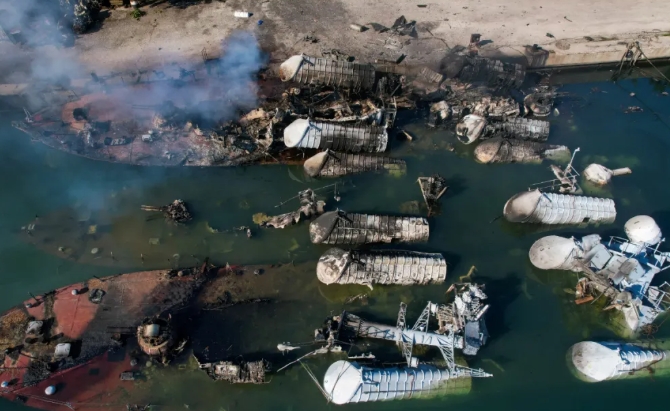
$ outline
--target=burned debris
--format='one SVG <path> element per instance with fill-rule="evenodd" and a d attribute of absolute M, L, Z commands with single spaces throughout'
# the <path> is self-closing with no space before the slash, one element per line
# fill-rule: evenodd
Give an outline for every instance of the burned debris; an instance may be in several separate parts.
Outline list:
<path fill-rule="evenodd" d="M 439 283 L 443 282 L 446 278 L 447 270 L 446 262 L 442 254 L 395 250 L 347 251 L 337 248 L 332 248 L 323 254 L 319 259 L 316 270 L 318 279 L 325 284 L 362 284 L 370 287 L 374 284 L 394 284 L 405 285 Z"/>
<path fill-rule="evenodd" d="M 142 205 L 141 209 L 145 211 L 158 212 L 162 212 L 167 222 L 175 224 L 183 224 L 191 220 L 192 216 L 188 210 L 184 201 L 178 199 L 165 206 L 152 206 Z"/>
<path fill-rule="evenodd" d="M 439 213 L 440 204 L 439 200 L 447 190 L 446 180 L 438 174 L 436 174 L 430 177 L 419 177 L 417 181 L 419 184 L 423 198 L 428 209 L 429 216 Z"/>
<path fill-rule="evenodd" d="M 250 362 L 242 360 L 237 361 L 222 361 L 206 363 L 201 363 L 198 361 L 200 369 L 205 371 L 210 377 L 215 380 L 226 381 L 232 383 L 246 383 L 259 384 L 266 383 L 266 373 L 270 371 L 271 367 L 270 363 L 265 360 Z"/>
<path fill-rule="evenodd" d="M 284 228 L 298 223 L 302 217 L 309 218 L 313 216 L 323 214 L 325 210 L 325 202 L 317 199 L 314 191 L 310 189 L 307 189 L 298 193 L 297 197 L 301 205 L 296 211 L 291 212 L 272 217 L 266 215 L 261 213 L 254 215 L 254 222 L 264 228 Z"/>
<path fill-rule="evenodd" d="M 532 141 L 525 141 L 514 139 L 507 139 L 500 137 L 496 137 L 489 140 L 482 141 L 475 149 L 474 154 L 476 160 L 484 164 L 495 163 L 521 163 L 540 162 L 544 159 L 562 160 L 570 157 L 570 150 L 565 146 L 553 145 Z"/>
<path fill-rule="evenodd" d="M 336 151 L 361 152 L 385 152 L 388 142 L 388 135 L 384 127 L 372 125 L 315 122 L 308 119 L 298 119 L 284 129 L 284 143 L 288 147 L 331 149 Z"/>
<path fill-rule="evenodd" d="M 417 217 L 400 217 L 351 213 L 338 210 L 325 213 L 310 223 L 309 231 L 312 243 L 319 244 L 357 244 L 403 242 L 416 242 L 427 241 L 429 236 L 429 227 L 428 222 L 425 218 Z"/>
<path fill-rule="evenodd" d="M 305 161 L 304 165 L 305 173 L 311 177 L 335 177 L 371 171 L 385 171 L 402 174 L 406 171 L 406 163 L 402 160 L 384 156 L 364 154 L 354 154 L 334 152 L 330 150 L 326 150 L 311 157 Z"/>

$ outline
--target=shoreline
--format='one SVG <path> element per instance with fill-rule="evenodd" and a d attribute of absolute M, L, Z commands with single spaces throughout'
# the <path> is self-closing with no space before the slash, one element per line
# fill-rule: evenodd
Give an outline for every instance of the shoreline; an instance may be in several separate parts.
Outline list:
<path fill-rule="evenodd" d="M 653 0 L 642 10 L 628 11 L 629 5 L 620 0 L 610 1 L 599 0 L 589 5 L 588 10 L 575 0 L 559 4 L 546 1 L 507 3 L 500 0 L 446 2 L 441 0 L 419 7 L 415 4 L 396 4 L 388 8 L 378 1 L 339 0 L 322 6 L 306 0 L 262 2 L 241 0 L 233 2 L 191 3 L 176 8 L 166 4 L 143 6 L 144 16 L 138 21 L 132 18 L 128 8 L 105 10 L 104 19 L 96 24 L 90 32 L 79 36 L 71 49 L 42 46 L 31 49 L 16 46 L 8 41 L 0 42 L 0 52 L 13 57 L 0 64 L 0 73 L 11 73 L 0 78 L 0 83 L 19 84 L 33 66 L 46 59 L 68 60 L 75 68 L 65 74 L 86 75 L 92 70 L 102 76 L 115 72 L 149 70 L 173 62 L 188 65 L 206 58 L 220 57 L 222 42 L 235 31 L 253 32 L 261 48 L 269 54 L 272 64 L 299 53 L 319 57 L 325 52 L 337 51 L 353 57 L 359 62 L 374 63 L 375 59 L 395 60 L 404 54 L 406 64 L 437 67 L 448 52 L 458 46 L 468 46 L 470 34 L 481 34 L 479 52 L 482 57 L 510 60 L 530 68 L 568 67 L 620 62 L 630 44 L 637 42 L 648 59 L 670 58 L 670 14 L 664 2 Z M 389 27 L 400 15 L 416 22 L 416 36 L 395 36 L 375 30 L 370 21 Z M 233 18 L 234 10 L 246 10 L 253 13 L 250 19 Z M 361 32 L 349 28 L 352 23 L 369 28 Z"/>

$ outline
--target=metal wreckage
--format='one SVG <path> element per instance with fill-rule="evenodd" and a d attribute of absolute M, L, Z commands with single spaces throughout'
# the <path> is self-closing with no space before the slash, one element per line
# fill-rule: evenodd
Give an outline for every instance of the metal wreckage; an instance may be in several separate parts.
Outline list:
<path fill-rule="evenodd" d="M 281 84 L 262 78 L 260 90 L 283 90 L 237 120 L 209 124 L 196 122 L 198 110 L 168 102 L 155 106 L 121 104 L 123 96 L 107 83 L 103 92 L 71 97 L 67 103 L 27 114 L 26 121 L 15 125 L 49 146 L 94 159 L 135 164 L 217 166 L 259 163 L 302 162 L 304 151 L 313 155 L 304 164 L 310 176 L 335 176 L 358 172 L 403 170 L 404 161 L 383 157 L 398 109 L 427 107 L 424 102 L 440 100 L 430 108 L 432 118 L 439 116 L 441 124 L 480 117 L 476 139 L 487 136 L 545 139 L 549 129 L 542 124 L 523 121 L 507 99 L 485 97 L 463 81 L 482 82 L 487 87 L 518 87 L 523 80 L 523 68 L 468 54 L 457 78 L 447 78 L 433 70 L 386 63 L 374 65 L 296 55 L 279 66 Z M 101 389 L 111 393 L 106 403 L 129 401 L 116 395 L 120 387 L 131 393 L 132 381 L 142 380 L 142 361 L 168 363 L 184 349 L 187 338 L 198 334 L 199 324 L 192 323 L 192 310 L 216 310 L 257 299 L 230 302 L 219 298 L 241 272 L 250 271 L 265 276 L 282 270 L 281 264 L 267 267 L 214 267 L 206 263 L 193 269 L 143 272 L 92 280 L 53 291 L 25 303 L 0 317 L 0 341 L 5 349 L 2 396 L 44 409 L 87 406 Z M 408 364 L 402 367 L 363 363 L 375 356 L 355 356 L 333 363 L 319 386 L 328 400 L 338 404 L 468 392 L 472 377 L 489 377 L 488 372 L 470 368 L 455 357 L 454 349 L 473 356 L 487 340 L 483 286 L 467 283 L 454 285 L 456 295 L 452 303 L 444 305 L 429 303 L 411 329 L 405 322 L 406 305 L 402 304 L 396 326 L 373 323 L 346 312 L 330 319 L 315 337 L 323 346 L 313 353 L 340 352 L 357 337 L 396 341 Z M 325 213 L 325 202 L 318 200 L 314 189 L 298 192 L 299 209 L 274 217 L 256 215 L 253 220 L 262 227 L 282 228 L 316 216 L 309 228 L 312 243 L 348 246 L 383 243 L 424 242 L 430 237 L 427 218 L 353 213 L 338 210 Z M 424 284 L 445 282 L 447 263 L 442 254 L 390 249 L 345 250 L 334 247 L 323 254 L 316 267 L 317 279 L 326 284 Z M 198 367 L 214 379 L 238 383 L 264 383 L 271 364 L 263 360 L 197 358 Z M 430 215 L 434 215 L 448 186 L 440 175 L 419 178 L 418 182 Z M 142 206 L 143 210 L 162 213 L 168 222 L 182 224 L 192 219 L 185 203 L 178 200 L 166 206 Z M 416 345 L 438 347 L 444 364 L 421 363 L 412 353 Z M 76 389 L 74 384 L 57 385 L 58 381 L 86 378 L 92 383 Z M 435 316 L 439 329 L 430 331 L 429 319 Z M 296 347 L 280 343 L 280 351 L 292 351 Z M 91 369 L 104 370 L 93 376 Z"/>
<path fill-rule="evenodd" d="M 67 152 L 98 160 L 140 165 L 185 166 L 232 166 L 255 163 L 268 164 L 304 164 L 305 172 L 312 177 L 330 177 L 370 171 L 405 172 L 405 161 L 385 156 L 398 109 L 421 109 L 430 103 L 428 124 L 435 126 L 458 123 L 456 130 L 462 141 L 469 143 L 486 139 L 475 152 L 481 162 L 535 161 L 565 153 L 566 147 L 544 144 L 550 128 L 546 121 L 519 117 L 521 109 L 514 100 L 493 94 L 521 86 L 525 75 L 523 67 L 480 57 L 474 53 L 461 51 L 462 67 L 451 78 L 429 68 L 390 63 L 362 63 L 299 55 L 289 58 L 278 67 L 278 78 L 264 70 L 257 75 L 261 106 L 231 121 L 230 113 L 240 109 L 221 98 L 226 89 L 215 74 L 182 69 L 172 77 L 154 73 L 128 81 L 115 76 L 103 79 L 95 75 L 82 95 L 63 91 L 44 93 L 45 107 L 32 113 L 26 111 L 26 120 L 12 123 L 34 140 Z M 173 100 L 146 103 L 137 97 L 167 84 L 177 90 L 204 89 L 219 91 L 194 102 L 180 95 L 197 93 L 171 93 Z M 545 115 L 554 94 L 545 87 L 526 98 L 527 111 L 537 116 Z"/>
<path fill-rule="evenodd" d="M 472 377 L 491 377 L 490 373 L 468 367 L 462 359 L 456 358 L 455 350 L 461 350 L 466 356 L 475 356 L 489 338 L 484 317 L 489 308 L 483 285 L 472 283 L 459 283 L 451 286 L 448 292 L 455 291 L 454 301 L 447 304 L 428 303 L 413 326 L 409 327 L 406 317 L 407 304 L 401 303 L 396 326 L 368 321 L 347 311 L 327 319 L 322 327 L 314 330 L 314 344 L 321 345 L 317 349 L 299 357 L 278 370 L 279 372 L 296 363 L 300 363 L 310 375 L 328 401 L 338 405 L 342 404 L 412 398 L 421 398 L 468 393 Z M 396 343 L 405 360 L 406 365 L 385 364 L 371 352 L 365 353 L 358 352 L 356 342 L 360 339 L 384 340 Z M 327 370 L 321 385 L 304 360 L 310 357 L 328 353 L 346 355 L 347 359 L 334 362 Z M 415 346 L 436 347 L 443 358 L 438 364 L 420 362 L 414 355 Z M 299 349 L 302 345 L 278 344 L 278 349 L 286 352 Z M 431 317 L 437 321 L 437 329 L 430 329 Z"/>

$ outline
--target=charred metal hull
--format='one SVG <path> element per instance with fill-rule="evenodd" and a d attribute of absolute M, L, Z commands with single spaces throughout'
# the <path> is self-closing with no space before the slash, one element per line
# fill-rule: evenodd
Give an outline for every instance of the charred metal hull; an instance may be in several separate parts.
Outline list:
<path fill-rule="evenodd" d="M 516 138 L 525 140 L 544 141 L 548 139 L 550 128 L 550 123 L 546 121 L 540 120 L 521 118 L 514 118 L 501 123 L 494 123 L 487 126 L 487 133 L 501 133 Z"/>
<path fill-rule="evenodd" d="M 313 156 L 306 160 L 304 164 L 305 172 L 312 177 L 334 177 L 371 171 L 385 171 L 402 173 L 406 171 L 406 163 L 402 160 L 384 156 L 360 154 L 339 153 L 324 151 Z"/>
<path fill-rule="evenodd" d="M 441 254 L 391 250 L 367 251 L 345 251 L 338 248 L 334 248 L 329 250 L 321 256 L 317 265 L 317 276 L 320 281 L 326 284 L 361 284 L 365 285 L 380 284 L 391 284 L 408 285 L 438 283 L 445 282 L 447 271 L 446 261 Z"/>
<path fill-rule="evenodd" d="M 467 58 L 467 63 L 462 69 L 458 77 L 462 80 L 468 82 L 484 81 L 493 87 L 519 87 L 523 84 L 525 77 L 525 70 L 522 65 L 517 64 L 503 63 L 503 61 L 479 57 Z"/>
<path fill-rule="evenodd" d="M 260 291 L 269 279 L 283 277 L 278 273 L 289 266 L 257 266 L 216 268 L 206 265 L 192 269 L 147 271 L 93 279 L 54 290 L 11 309 L 0 316 L 1 361 L 0 381 L 8 382 L 0 392 L 3 399 L 22 403 L 33 408 L 54 411 L 70 408 L 79 410 L 104 408 L 124 411 L 127 405 L 155 403 L 158 382 L 146 378 L 149 368 L 148 362 L 161 362 L 142 352 L 136 336 L 145 319 L 159 317 L 171 325 L 181 348 L 187 338 L 192 342 L 190 346 L 193 350 L 213 356 L 227 356 L 225 347 L 215 347 L 208 339 L 213 327 L 221 327 L 217 317 L 213 317 L 205 324 L 195 324 L 192 314 L 249 301 L 250 296 L 269 296 L 270 292 Z M 61 356 L 55 348 L 62 344 L 70 344 L 71 348 Z M 151 367 L 152 374 L 157 379 L 163 367 Z M 242 273 L 249 284 L 238 289 Z M 222 302 L 221 296 L 230 292 L 228 301 Z M 257 270 L 264 272 L 262 278 L 251 273 Z M 53 386 L 56 392 L 44 391 Z"/>
<path fill-rule="evenodd" d="M 310 224 L 310 240 L 316 244 L 350 244 L 405 242 L 416 242 L 427 241 L 429 237 L 429 228 L 428 221 L 421 217 L 402 217 L 349 213 L 338 211 L 326 212 Z"/>
<path fill-rule="evenodd" d="M 539 162 L 548 157 L 556 157 L 562 155 L 570 155 L 569 149 L 565 146 L 552 145 L 531 141 L 524 141 L 513 139 L 506 139 L 498 137 L 481 142 L 474 151 L 474 155 L 477 160 L 482 163 L 520 163 Z"/>
<path fill-rule="evenodd" d="M 292 81 L 303 84 L 307 84 L 333 86 L 357 89 L 372 89 L 375 83 L 375 78 L 376 74 L 375 67 L 369 64 L 364 64 L 318 58 L 301 55 L 297 55 L 290 58 L 280 65 L 280 77 L 282 81 Z"/>
<path fill-rule="evenodd" d="M 335 151 L 360 152 L 385 152 L 388 142 L 388 135 L 384 127 L 362 124 L 350 124 L 319 122 L 299 118 L 284 129 L 284 142 L 287 147 L 330 149 Z"/>

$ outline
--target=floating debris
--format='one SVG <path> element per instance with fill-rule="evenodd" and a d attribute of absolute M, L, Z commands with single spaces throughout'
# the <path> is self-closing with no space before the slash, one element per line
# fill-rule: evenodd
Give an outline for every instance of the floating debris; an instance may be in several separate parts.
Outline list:
<path fill-rule="evenodd" d="M 547 117 L 552 111 L 552 106 L 555 95 L 554 91 L 549 91 L 548 87 L 543 87 L 532 93 L 527 95 L 524 99 L 524 105 L 527 112 L 532 114 L 537 117 Z"/>
<path fill-rule="evenodd" d="M 506 139 L 497 137 L 489 140 L 482 141 L 475 149 L 474 154 L 476 160 L 484 164 L 493 163 L 521 163 L 540 162 L 546 158 L 556 159 L 570 157 L 570 151 L 566 146 L 552 145 L 531 141 L 525 141 L 514 139 Z"/>
<path fill-rule="evenodd" d="M 354 244 L 428 241 L 429 235 L 429 228 L 428 221 L 421 217 L 400 217 L 352 213 L 348 213 L 339 210 L 325 213 L 310 223 L 310 238 L 313 244 Z"/>
<path fill-rule="evenodd" d="M 259 384 L 266 383 L 266 373 L 270 371 L 270 364 L 267 360 L 254 361 L 256 362 L 236 361 L 222 361 L 210 363 L 205 363 L 199 364 L 200 369 L 205 370 L 210 377 L 215 380 L 221 380 L 233 383 L 248 383 Z"/>
<path fill-rule="evenodd" d="M 573 345 L 568 351 L 569 366 L 577 378 L 586 382 L 601 382 L 607 380 L 629 378 L 654 375 L 656 371 L 666 371 L 670 361 L 670 344 L 665 341 L 652 340 L 641 343 L 603 342 L 584 341 Z"/>
<path fill-rule="evenodd" d="M 589 181 L 596 184 L 600 185 L 604 185 L 608 184 L 613 176 L 616 176 L 630 174 L 633 172 L 629 167 L 612 170 L 607 168 L 599 164 L 594 163 L 587 166 L 583 173 L 584 177 Z"/>
<path fill-rule="evenodd" d="M 462 81 L 471 82 L 483 81 L 491 87 L 499 88 L 512 87 L 521 87 L 525 78 L 525 71 L 524 67 L 518 64 L 503 63 L 503 61 L 474 56 L 466 58 L 466 64 L 461 70 L 458 76 Z"/>
<path fill-rule="evenodd" d="M 316 195 L 312 189 L 306 189 L 306 190 L 299 192 L 297 196 L 301 205 L 298 210 L 272 217 L 268 217 L 267 215 L 261 213 L 254 215 L 253 219 L 255 223 L 265 228 L 284 228 L 291 225 L 297 224 L 301 219 L 303 215 L 307 218 L 324 213 L 325 202 L 320 200 L 316 201 Z"/>
<path fill-rule="evenodd" d="M 438 174 L 436 174 L 430 177 L 419 177 L 417 181 L 419 183 L 421 191 L 429 212 L 429 216 L 436 214 L 439 210 L 440 205 L 439 200 L 449 187 L 446 184 L 446 180 Z"/>
<path fill-rule="evenodd" d="M 662 313 L 670 309 L 670 284 L 665 282 L 659 286 L 651 286 L 651 282 L 656 274 L 670 267 L 670 253 L 657 251 L 662 239 L 661 230 L 650 216 L 636 216 L 627 221 L 624 227 L 628 238 L 611 237 L 606 243 L 596 234 L 584 236 L 581 240 L 556 236 L 543 237 L 535 242 L 529 252 L 530 261 L 535 267 L 545 270 L 569 270 L 582 273 L 586 279 L 579 282 L 575 296 L 579 299 L 590 295 L 605 296 L 610 302 L 609 308 L 616 308 L 623 313 L 626 327 L 635 334 L 642 328 L 650 324 Z"/>
<path fill-rule="evenodd" d="M 347 251 L 337 248 L 332 248 L 321 256 L 317 265 L 317 276 L 320 281 L 326 284 L 359 284 L 371 286 L 375 284 L 393 284 L 406 285 L 440 283 L 446 279 L 447 269 L 446 262 L 442 254 L 395 250 Z"/>
<path fill-rule="evenodd" d="M 406 163 L 402 160 L 384 156 L 363 154 L 336 153 L 330 150 L 326 150 L 311 157 L 305 161 L 304 166 L 305 172 L 311 177 L 334 177 L 370 171 L 383 171 L 403 173 L 406 171 Z"/>
<path fill-rule="evenodd" d="M 176 224 L 182 224 L 192 219 L 192 216 L 188 210 L 185 203 L 181 200 L 178 199 L 169 204 L 166 206 L 150 206 L 142 205 L 141 208 L 142 210 L 147 211 L 162 212 L 166 220 L 167 221 Z"/>
<path fill-rule="evenodd" d="M 384 127 L 370 125 L 318 122 L 307 119 L 297 119 L 284 129 L 284 143 L 288 147 L 331 149 L 335 151 L 362 152 L 385 152 L 388 142 L 388 135 Z"/>

